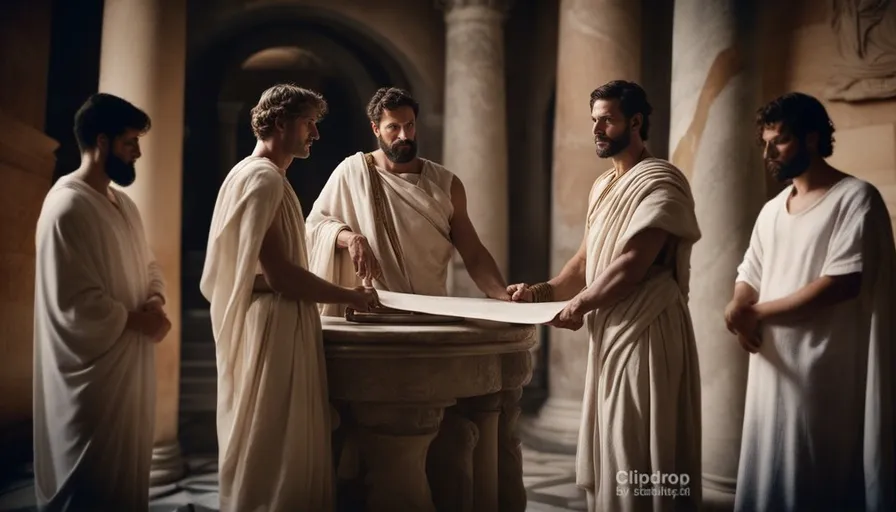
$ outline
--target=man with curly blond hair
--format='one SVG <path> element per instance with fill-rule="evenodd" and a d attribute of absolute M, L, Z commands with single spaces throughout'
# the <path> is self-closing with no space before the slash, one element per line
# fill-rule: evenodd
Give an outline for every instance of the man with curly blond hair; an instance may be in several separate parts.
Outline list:
<path fill-rule="evenodd" d="M 304 220 L 298 198 L 284 175 L 293 158 L 308 158 L 313 142 L 319 138 L 317 124 L 328 108 L 320 93 L 282 83 L 265 91 L 252 111 L 252 128 L 258 140 L 254 152 L 231 169 L 220 190 L 214 212 L 200 291 L 211 303 L 210 311 L 217 352 L 218 378 L 218 422 L 220 499 L 221 511 L 327 511 L 333 508 L 332 465 L 330 450 L 330 418 L 320 320 L 316 303 L 342 303 L 363 311 L 376 301 L 375 291 L 334 286 L 308 271 Z"/>
<path fill-rule="evenodd" d="M 315 203 L 308 219 L 311 268 L 317 275 L 336 283 L 352 286 L 364 282 L 382 290 L 438 296 L 447 295 L 447 272 L 454 248 L 460 254 L 471 277 L 481 291 L 490 298 L 509 300 L 505 282 L 493 257 L 482 243 L 468 215 L 464 185 L 457 176 L 437 163 L 417 156 L 416 122 L 420 106 L 407 91 L 392 87 L 385 87 L 378 90 L 369 103 L 367 113 L 380 149 L 369 153 L 359 152 L 346 158 L 334 171 Z M 342 316 L 342 312 L 338 306 L 323 306 L 322 315 Z"/>

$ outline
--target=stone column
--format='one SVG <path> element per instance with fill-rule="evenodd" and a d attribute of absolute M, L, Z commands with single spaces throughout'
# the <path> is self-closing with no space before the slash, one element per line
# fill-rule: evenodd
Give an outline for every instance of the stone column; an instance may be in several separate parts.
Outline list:
<path fill-rule="evenodd" d="M 505 277 L 508 269 L 508 210 L 506 110 L 503 19 L 510 0 L 443 0 L 447 25 L 443 164 L 462 180 L 466 191 L 468 212 L 480 238 L 497 262 Z M 453 296 L 483 296 L 468 275 L 460 257 L 455 253 L 449 286 Z"/>
<path fill-rule="evenodd" d="M 693 247 L 690 304 L 697 342 L 702 384 L 703 495 L 708 510 L 732 510 L 740 447 L 748 357 L 724 326 L 723 311 L 732 294 L 737 268 L 748 244 L 753 224 L 764 200 L 765 184 L 753 127 L 754 112 L 759 105 L 759 85 L 751 54 L 754 16 L 751 7 L 742 8 L 737 0 L 677 0 L 674 12 L 670 147 L 673 163 L 688 175 L 696 202 L 696 212 L 703 238 Z"/>
<path fill-rule="evenodd" d="M 104 11 L 99 90 L 123 97 L 146 111 L 153 121 L 151 130 L 141 141 L 142 156 L 137 163 L 137 180 L 125 190 L 139 208 L 149 243 L 163 271 L 167 286 L 167 304 L 165 308 L 173 327 L 170 333 L 156 348 L 157 406 L 151 480 L 154 485 L 180 479 L 184 469 L 177 437 L 180 359 L 181 297 L 180 293 L 183 123 L 185 76 L 186 6 L 181 0 L 106 0 Z"/>
<path fill-rule="evenodd" d="M 639 82 L 641 65 L 641 2 L 630 1 L 560 0 L 560 14 L 553 164 L 551 275 L 557 275 L 563 266 L 577 251 L 584 237 L 588 193 L 595 179 L 612 165 L 608 160 L 602 161 L 595 154 L 589 108 L 590 93 L 599 86 L 616 78 Z M 581 412 L 588 348 L 587 330 L 583 328 L 576 332 L 551 328 L 548 355 L 548 385 L 549 397 L 537 419 L 524 425 L 523 433 L 529 441 L 546 449 L 570 452 L 575 450 Z"/>

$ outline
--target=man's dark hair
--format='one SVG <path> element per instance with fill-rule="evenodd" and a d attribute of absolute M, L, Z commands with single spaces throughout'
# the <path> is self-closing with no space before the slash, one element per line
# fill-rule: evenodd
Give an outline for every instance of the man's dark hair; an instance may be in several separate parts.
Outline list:
<path fill-rule="evenodd" d="M 788 131 L 801 141 L 805 141 L 805 137 L 811 133 L 818 133 L 818 151 L 820 156 L 824 158 L 831 156 L 833 152 L 834 137 L 835 127 L 822 103 L 814 97 L 803 93 L 793 92 L 781 96 L 773 100 L 758 110 L 756 117 L 757 139 L 762 144 L 762 133 L 765 127 L 781 122 L 781 129 Z"/>
<path fill-rule="evenodd" d="M 639 132 L 640 138 L 644 141 L 648 140 L 650 123 L 648 118 L 652 112 L 652 108 L 647 99 L 646 91 L 636 83 L 627 81 L 617 80 L 606 83 L 591 92 L 589 108 L 593 109 L 596 100 L 619 100 L 620 108 L 628 121 L 636 114 L 641 114 L 643 119 Z"/>
<path fill-rule="evenodd" d="M 146 113 L 129 102 L 117 96 L 105 93 L 96 93 L 89 97 L 76 113 L 74 120 L 74 134 L 79 147 L 82 152 L 96 147 L 98 135 L 106 135 L 111 141 L 129 129 L 137 130 L 142 134 L 147 132 L 151 127 L 151 120 Z"/>
<path fill-rule="evenodd" d="M 293 84 L 284 83 L 272 86 L 262 93 L 257 104 L 251 110 L 251 127 L 258 140 L 265 140 L 273 134 L 278 121 L 283 122 L 303 116 L 313 116 L 318 122 L 325 116 L 328 110 L 327 102 L 322 95 L 309 89 L 299 87 Z"/>
<path fill-rule="evenodd" d="M 367 114 L 370 121 L 377 125 L 380 123 L 384 110 L 394 110 L 403 106 L 412 107 L 415 117 L 419 114 L 419 105 L 416 100 L 412 97 L 408 91 L 394 87 L 384 87 L 377 90 L 367 106 Z"/>

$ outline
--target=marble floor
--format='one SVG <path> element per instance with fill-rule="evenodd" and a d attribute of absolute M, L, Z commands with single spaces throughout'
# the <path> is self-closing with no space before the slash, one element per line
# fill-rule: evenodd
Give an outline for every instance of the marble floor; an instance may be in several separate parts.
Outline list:
<path fill-rule="evenodd" d="M 586 509 L 584 495 L 574 486 L 574 456 L 539 452 L 524 447 L 524 478 L 529 500 L 527 510 L 539 512 L 577 511 Z M 217 462 L 215 458 L 192 455 L 187 457 L 188 471 L 185 478 L 176 483 L 152 488 L 150 492 L 151 503 L 150 512 L 195 511 L 193 512 L 218 511 Z M 0 511 L 13 511 L 18 512 L 35 511 L 33 481 L 30 467 L 25 466 L 7 482 L 0 482 Z"/>

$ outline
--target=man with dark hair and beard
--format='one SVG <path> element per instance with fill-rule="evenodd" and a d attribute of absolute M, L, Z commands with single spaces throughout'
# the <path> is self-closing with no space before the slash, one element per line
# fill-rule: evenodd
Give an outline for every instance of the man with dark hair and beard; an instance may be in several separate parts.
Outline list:
<path fill-rule="evenodd" d="M 416 122 L 419 106 L 408 92 L 397 88 L 380 88 L 369 102 L 367 113 L 380 149 L 368 154 L 359 152 L 347 158 L 335 169 L 309 214 L 308 231 L 311 269 L 322 278 L 344 286 L 363 283 L 387 291 L 439 296 L 447 295 L 447 272 L 453 249 L 457 249 L 475 283 L 484 294 L 495 299 L 508 300 L 506 284 L 494 259 L 482 243 L 467 213 L 465 188 L 453 173 L 436 163 L 417 156 Z M 321 305 L 321 313 L 327 316 L 341 316 L 344 310 L 338 305 Z"/>
<path fill-rule="evenodd" d="M 595 180 L 589 198 L 585 234 L 580 249 L 553 280 L 533 285 L 515 284 L 508 288 L 514 301 L 570 301 L 550 325 L 577 331 L 586 323 L 590 336 L 582 422 L 579 433 L 576 484 L 586 490 L 588 510 L 696 510 L 701 502 L 701 453 L 700 378 L 694 334 L 688 307 L 688 292 L 691 248 L 700 236 L 688 180 L 672 163 L 651 156 L 646 147 L 651 109 L 644 91 L 636 82 L 613 81 L 596 88 L 589 97 L 597 157 L 611 160 L 614 166 Z M 662 476 L 662 488 L 656 488 L 656 476 Z M 651 475 L 649 483 L 636 475 Z M 665 482 L 673 474 L 673 485 Z"/>
<path fill-rule="evenodd" d="M 128 195 L 109 186 L 111 181 L 125 188 L 135 180 L 134 162 L 140 157 L 139 137 L 150 129 L 150 117 L 130 103 L 111 94 L 95 94 L 76 112 L 74 132 L 82 154 L 81 167 L 57 181 L 44 200 L 36 231 L 36 279 L 34 319 L 34 466 L 36 499 L 42 510 L 147 510 L 155 409 L 154 343 L 161 341 L 172 326 L 164 313 L 165 289 L 162 275 L 148 246 L 138 210 Z"/>
<path fill-rule="evenodd" d="M 734 297 L 725 310 L 725 322 L 747 352 L 751 352 L 736 497 L 736 510 L 894 510 L 894 463 L 894 364 L 894 294 L 896 290 L 896 257 L 890 215 L 876 187 L 830 166 L 824 159 L 832 155 L 834 127 L 823 105 L 816 98 L 800 93 L 789 93 L 774 100 L 757 111 L 756 125 L 767 168 L 774 178 L 791 183 L 761 210 L 735 281 Z"/>

